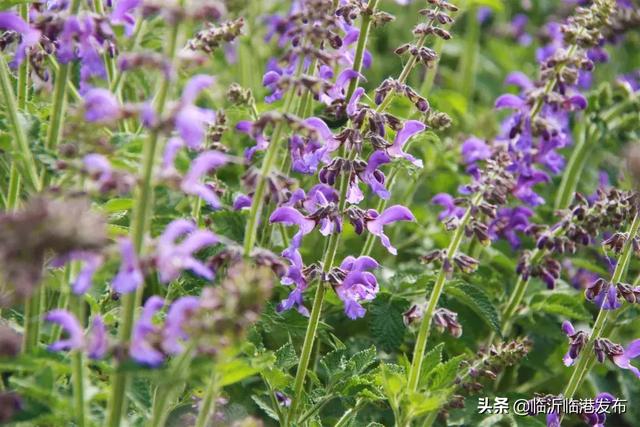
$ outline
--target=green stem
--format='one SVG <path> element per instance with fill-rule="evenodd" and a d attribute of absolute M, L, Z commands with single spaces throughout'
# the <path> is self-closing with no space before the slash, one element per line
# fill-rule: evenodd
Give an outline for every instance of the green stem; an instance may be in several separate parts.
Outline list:
<path fill-rule="evenodd" d="M 321 410 L 328 402 L 332 400 L 336 396 L 326 396 L 318 402 L 311 408 L 307 411 L 301 415 L 298 421 L 298 424 L 301 425 L 315 414 Z"/>
<path fill-rule="evenodd" d="M 215 410 L 216 400 L 218 392 L 218 382 L 215 371 L 207 387 L 207 389 L 202 401 L 200 409 L 196 420 L 195 427 L 205 427 L 210 417 Z"/>
<path fill-rule="evenodd" d="M 68 63 L 60 65 L 56 77 L 54 87 L 53 102 L 51 108 L 51 116 L 47 136 L 45 143 L 45 148 L 49 150 L 55 149 L 60 140 L 66 116 L 67 98 L 67 92 L 68 82 L 70 78 L 73 62 L 69 61 Z M 72 0 L 69 10 L 69 15 L 76 15 L 80 9 L 81 0 Z M 43 184 L 48 183 L 48 173 L 43 174 Z"/>
<path fill-rule="evenodd" d="M 590 337 L 578 358 L 578 362 L 567 385 L 563 394 L 565 399 L 572 399 L 585 377 L 591 369 L 595 357 L 592 349 L 596 340 L 603 337 L 603 331 L 609 327 L 608 322 L 611 316 L 611 311 L 605 309 L 603 305 L 600 309 L 592 330 Z M 622 280 L 628 266 L 633 250 L 633 242 L 637 234 L 640 227 L 640 213 L 636 213 L 628 232 L 628 238 L 624 245 L 623 250 L 610 281 L 610 286 L 613 286 Z"/>
<path fill-rule="evenodd" d="M 362 14 L 360 32 L 354 58 L 352 70 L 358 73 L 350 82 L 348 89 L 346 93 L 345 100 L 349 101 L 354 92 L 358 86 L 359 82 L 359 77 L 362 70 L 363 60 L 366 47 L 371 26 L 371 16 L 375 13 L 379 0 L 371 0 L 366 11 Z"/>
<path fill-rule="evenodd" d="M 445 41 L 441 38 L 437 38 L 433 45 L 433 50 L 436 52 L 437 56 L 433 63 L 431 67 L 427 69 L 420 91 L 421 95 L 426 98 L 432 90 L 437 72 L 440 59 L 444 45 Z"/>
<path fill-rule="evenodd" d="M 305 335 L 303 346 L 294 383 L 294 391 L 292 403 L 287 416 L 286 426 L 292 425 L 296 420 L 297 411 L 301 402 L 304 383 L 312 352 L 313 346 L 319 323 L 323 301 L 326 290 L 325 284 L 320 281 L 317 286 L 309 321 Z M 330 271 L 334 264 L 340 239 L 340 234 L 334 233 L 330 235 L 323 261 L 323 271 L 326 272 Z M 340 187 L 339 212 L 343 212 L 346 205 L 346 195 L 348 188 L 349 177 L 342 173 Z M 350 155 L 351 161 L 355 156 L 355 151 Z M 342 148 L 342 155 L 346 151 Z"/>
<path fill-rule="evenodd" d="M 353 407 L 347 410 L 342 416 L 336 423 L 334 427 L 344 427 L 348 425 L 348 424 L 361 408 L 363 403 L 359 398 Z"/>
<path fill-rule="evenodd" d="M 152 416 L 147 425 L 150 427 L 165 427 L 167 418 L 173 404 L 177 399 L 180 392 L 185 387 L 185 378 L 192 358 L 194 347 L 193 343 L 177 358 L 172 361 L 169 371 L 170 379 L 163 384 L 155 388 L 152 406 Z"/>
<path fill-rule="evenodd" d="M 410 391 L 416 391 L 418 386 L 422 364 L 429 334 L 432 318 L 445 285 L 447 273 L 443 264 L 439 272 L 428 302 L 427 307 L 422 317 L 414 350 L 412 363 L 409 372 L 409 376 L 408 387 Z M 466 226 L 471 219 L 472 213 L 472 209 L 476 206 L 480 199 L 482 193 L 478 193 L 471 202 L 470 206 L 466 211 L 457 228 L 447 250 L 447 260 L 452 261 L 460 247 Z"/>
<path fill-rule="evenodd" d="M 479 50 L 480 24 L 477 18 L 477 7 L 473 6 L 468 9 L 466 19 L 466 28 L 463 53 L 460 61 L 459 70 L 459 75 L 461 83 L 461 93 L 465 95 L 468 99 L 472 99 L 475 89 L 477 61 Z"/>
<path fill-rule="evenodd" d="M 20 172 L 22 180 L 32 191 L 39 192 L 41 188 L 36 167 L 28 141 L 18 114 L 18 106 L 12 87 L 9 69 L 4 56 L 0 55 L 0 88 L 2 92 L 6 113 L 13 132 L 13 157 L 12 164 L 15 163 Z"/>
<path fill-rule="evenodd" d="M 589 142 L 596 132 L 590 125 L 581 120 L 577 122 L 578 130 L 578 139 L 562 178 L 555 202 L 554 207 L 556 210 L 569 208 L 568 207 L 572 200 L 577 187 L 577 184 L 584 168 L 587 158 L 592 146 Z"/>
<path fill-rule="evenodd" d="M 153 181 L 154 167 L 159 147 L 160 134 L 158 128 L 150 132 L 149 138 L 143 148 L 142 159 L 142 178 L 133 208 L 131 226 L 131 235 L 136 253 L 141 254 L 144 246 L 144 238 L 148 231 L 153 210 Z M 106 426 L 119 427 L 126 403 L 126 390 L 129 380 L 128 372 L 118 371 L 114 376 L 108 416 Z M 120 332 L 120 338 L 122 342 L 129 342 L 132 332 L 135 315 L 135 309 L 142 297 L 143 287 L 141 286 L 136 292 L 123 295 L 122 300 L 122 320 Z M 171 27 L 167 42 L 166 55 L 173 67 L 175 60 L 180 26 L 178 22 Z M 156 101 L 156 115 L 161 116 L 165 109 L 171 83 L 169 79 L 164 78 L 160 80 L 160 85 Z"/>
<path fill-rule="evenodd" d="M 5 207 L 8 212 L 13 211 L 17 207 L 20 193 L 20 175 L 19 170 L 16 164 L 12 161 L 10 168 L 9 186 L 6 198 L 6 203 Z"/>
<path fill-rule="evenodd" d="M 267 179 L 272 170 L 276 160 L 281 137 L 283 136 L 284 130 L 286 125 L 284 120 L 279 120 L 275 128 L 265 155 L 254 193 L 245 235 L 244 244 L 244 255 L 248 257 L 255 246 L 259 219 L 261 215 L 264 203 L 264 196 L 266 189 Z M 287 93 L 284 105 L 284 113 L 290 113 L 295 95 L 295 90 L 291 89 Z M 296 78 L 300 76 L 304 65 L 304 61 L 299 60 L 295 74 Z"/>
<path fill-rule="evenodd" d="M 74 403 L 74 415 L 78 426 L 81 427 L 87 426 L 85 396 L 85 367 L 83 350 L 74 350 L 71 356 L 72 360 L 72 376 Z M 85 308 L 83 299 L 79 296 L 74 295 L 72 297 L 72 305 L 73 313 L 83 327 L 85 323 Z M 76 268 L 73 262 L 71 269 L 76 271 Z"/>

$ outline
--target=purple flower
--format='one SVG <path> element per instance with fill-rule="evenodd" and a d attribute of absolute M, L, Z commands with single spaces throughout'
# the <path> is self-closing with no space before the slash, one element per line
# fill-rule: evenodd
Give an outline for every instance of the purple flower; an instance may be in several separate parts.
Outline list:
<path fill-rule="evenodd" d="M 287 226 L 298 226 L 298 230 L 292 239 L 290 246 L 286 251 L 288 253 L 295 251 L 300 248 L 302 237 L 307 234 L 308 234 L 315 228 L 316 222 L 313 220 L 308 218 L 293 207 L 283 206 L 276 209 L 271 215 L 269 221 L 272 223 L 281 223 Z"/>
<path fill-rule="evenodd" d="M 311 117 L 304 120 L 303 123 L 308 129 L 314 131 L 318 136 L 318 138 L 305 138 L 299 135 L 294 135 L 290 140 L 289 145 L 292 162 L 292 168 L 294 171 L 306 174 L 311 174 L 315 173 L 321 160 L 329 163 L 328 153 L 335 151 L 339 147 L 339 143 L 335 138 L 330 129 L 323 120 L 315 117 Z"/>
<path fill-rule="evenodd" d="M 519 206 L 512 208 L 500 208 L 497 213 L 497 216 L 493 219 L 489 225 L 489 235 L 494 240 L 498 238 L 505 238 L 511 245 L 515 249 L 519 248 L 520 244 L 520 239 L 517 233 L 523 233 L 530 226 L 529 219 L 533 214 L 532 210 L 523 206 Z"/>
<path fill-rule="evenodd" d="M 252 122 L 248 121 L 239 121 L 236 125 L 236 130 L 240 132 L 248 135 L 257 142 L 255 145 L 245 150 L 244 156 L 246 160 L 251 160 L 256 151 L 264 151 L 268 147 L 269 141 L 266 137 L 264 133 L 264 129 L 262 127 L 256 126 Z"/>
<path fill-rule="evenodd" d="M 186 296 L 177 299 L 171 306 L 167 314 L 165 325 L 163 331 L 163 336 L 162 347 L 165 352 L 173 355 L 178 354 L 184 350 L 181 341 L 188 339 L 188 333 L 185 329 L 185 323 L 189 320 L 191 316 L 199 307 L 200 303 L 198 298 L 191 296 Z"/>
<path fill-rule="evenodd" d="M 496 99 L 494 107 L 497 109 L 512 109 L 519 110 L 526 106 L 524 99 L 516 95 L 510 94 L 504 94 Z"/>
<path fill-rule="evenodd" d="M 179 135 L 184 140 L 188 147 L 195 149 L 200 148 L 204 140 L 207 128 L 209 123 L 215 120 L 215 113 L 210 110 L 198 107 L 194 104 L 199 94 L 215 82 L 215 78 L 207 75 L 195 75 L 187 84 L 183 92 L 179 109 L 175 115 L 175 125 Z"/>
<path fill-rule="evenodd" d="M 113 171 L 109 160 L 103 155 L 93 153 L 86 155 L 83 159 L 83 166 L 89 176 L 100 184 L 105 184 L 111 181 L 113 175 Z"/>
<path fill-rule="evenodd" d="M 201 154 L 193 161 L 189 170 L 182 181 L 181 188 L 186 194 L 197 195 L 207 202 L 213 208 L 218 210 L 221 206 L 219 199 L 214 190 L 207 185 L 200 182 L 200 179 L 211 171 L 227 163 L 230 159 L 225 154 L 215 151 L 208 151 Z"/>
<path fill-rule="evenodd" d="M 133 244 L 129 238 L 121 238 L 119 241 L 119 245 L 121 256 L 121 263 L 119 271 L 112 281 L 112 287 L 117 293 L 122 294 L 133 292 L 144 282 L 144 277 L 140 268 L 139 262 Z"/>
<path fill-rule="evenodd" d="M 491 155 L 492 151 L 485 141 L 475 137 L 471 137 L 464 142 L 461 147 L 461 152 L 463 159 L 464 163 L 468 165 L 476 163 L 476 162 L 488 159 Z"/>
<path fill-rule="evenodd" d="M 141 4 L 141 0 L 117 0 L 116 4 L 111 14 L 111 23 L 117 24 L 124 25 L 125 29 L 125 33 L 128 37 L 132 35 L 135 24 L 135 18 L 131 12 Z"/>
<path fill-rule="evenodd" d="M 108 336 L 105 324 L 101 316 L 99 315 L 93 316 L 91 330 L 87 340 L 87 351 L 89 358 L 96 360 L 104 357 L 108 349 Z"/>
<path fill-rule="evenodd" d="M 356 319 L 364 316 L 366 311 L 359 302 L 363 301 L 373 300 L 377 294 L 379 287 L 375 276 L 366 270 L 376 269 L 379 265 L 372 257 L 364 256 L 357 258 L 350 256 L 344 259 L 340 267 L 341 270 L 348 272 L 340 284 L 334 287 L 337 295 L 343 301 L 345 313 L 350 319 Z"/>
<path fill-rule="evenodd" d="M 153 323 L 153 317 L 164 305 L 164 300 L 157 296 L 152 296 L 146 301 L 141 315 L 135 325 L 132 336 L 129 353 L 132 358 L 138 362 L 153 367 L 159 366 L 163 363 L 165 356 L 157 347 L 155 343 L 161 333 L 161 329 Z"/>
<path fill-rule="evenodd" d="M 371 219 L 366 222 L 367 231 L 380 238 L 382 244 L 391 254 L 396 255 L 397 251 L 391 244 L 389 238 L 384 233 L 384 226 L 399 221 L 415 221 L 415 218 L 409 209 L 401 205 L 395 205 L 385 209 L 380 215 L 374 210 L 369 210 L 367 213 Z"/>
<path fill-rule="evenodd" d="M 546 423 L 547 427 L 560 427 L 560 419 L 557 413 L 556 412 L 552 412 L 546 415 Z"/>
<path fill-rule="evenodd" d="M 28 49 L 38 43 L 40 38 L 40 32 L 30 27 L 20 16 L 13 12 L 4 11 L 6 12 L 0 12 L 0 29 L 13 31 L 20 34 L 21 38 L 21 42 L 17 49 L 14 57 L 10 64 L 12 68 L 19 66 L 25 58 L 27 49 Z"/>
<path fill-rule="evenodd" d="M 423 164 L 422 161 L 417 159 L 409 154 L 404 152 L 403 149 L 404 144 L 412 137 L 418 133 L 422 132 L 426 127 L 423 123 L 415 120 L 409 120 L 405 122 L 403 127 L 397 134 L 392 145 L 386 150 L 390 157 L 395 158 L 402 157 L 414 164 L 416 166 L 422 168 Z"/>
<path fill-rule="evenodd" d="M 90 88 L 83 96 L 85 103 L 85 119 L 90 122 L 105 123 L 113 122 L 119 119 L 122 114 L 121 108 L 116 98 L 109 90 L 100 88 Z"/>
<path fill-rule="evenodd" d="M 433 203 L 441 206 L 445 209 L 438 215 L 438 219 L 442 221 L 447 218 L 452 217 L 462 218 L 465 212 L 465 209 L 461 207 L 455 205 L 454 201 L 455 199 L 450 195 L 446 193 L 438 193 L 431 199 L 431 203 Z"/>
<path fill-rule="evenodd" d="M 78 350 L 84 347 L 84 332 L 75 316 L 65 310 L 59 309 L 55 309 L 46 314 L 44 320 L 59 325 L 64 331 L 67 334 L 68 338 L 59 340 L 49 345 L 48 349 L 55 352 L 62 351 Z"/>
<path fill-rule="evenodd" d="M 108 335 L 102 317 L 98 315 L 93 318 L 91 330 L 85 335 L 82 327 L 74 315 L 67 311 L 60 309 L 56 309 L 51 311 L 45 315 L 44 320 L 48 322 L 57 324 L 63 329 L 68 338 L 59 340 L 49 345 L 48 350 L 56 352 L 61 351 L 82 350 L 86 350 L 91 359 L 102 359 L 108 350 Z"/>
<path fill-rule="evenodd" d="M 246 208 L 250 208 L 252 204 L 252 198 L 249 196 L 243 194 L 239 194 L 234 200 L 233 205 L 233 209 L 236 210 L 241 210 Z"/>
<path fill-rule="evenodd" d="M 390 162 L 390 159 L 384 151 L 375 151 L 370 157 L 365 170 L 363 174 L 361 175 L 364 182 L 369 185 L 372 191 L 382 199 L 389 199 L 390 195 L 389 191 L 386 189 L 384 184 L 385 178 L 384 174 L 377 168 L 382 165 Z"/>
<path fill-rule="evenodd" d="M 630 364 L 631 360 L 637 358 L 640 354 L 640 339 L 636 339 L 629 344 L 624 350 L 622 354 L 612 356 L 612 360 L 616 365 L 622 369 L 627 369 L 634 373 L 636 377 L 640 378 L 640 370 L 634 366 Z"/>
<path fill-rule="evenodd" d="M 81 64 L 80 71 L 80 88 L 83 93 L 90 89 L 87 85 L 90 78 L 97 77 L 106 80 L 107 76 L 101 52 L 102 46 L 97 38 L 102 38 L 97 32 L 105 30 L 102 28 L 98 29 L 92 17 L 88 16 L 81 19 L 75 16 L 71 16 L 66 19 L 59 41 L 59 47 L 56 53 L 58 58 L 61 63 L 65 64 L 75 59 L 80 59 Z"/>
<path fill-rule="evenodd" d="M 365 93 L 364 89 L 359 87 L 354 92 L 352 96 L 347 105 L 346 110 L 348 117 L 352 117 L 356 115 L 358 110 L 358 104 L 360 99 Z"/>
<path fill-rule="evenodd" d="M 77 295 L 81 295 L 87 292 L 91 286 L 94 273 L 95 273 L 102 264 L 104 260 L 103 256 L 94 252 L 82 251 L 74 251 L 70 253 L 55 259 L 51 263 L 53 267 L 60 267 L 69 262 L 76 261 L 84 262 L 82 268 L 76 278 L 72 280 L 72 291 Z"/>
<path fill-rule="evenodd" d="M 468 173 L 475 177 L 477 177 L 478 166 L 476 162 L 486 160 L 491 156 L 492 152 L 491 148 L 482 140 L 474 137 L 470 137 L 461 145 L 461 152 L 463 160 L 467 167 L 466 169 Z"/>
<path fill-rule="evenodd" d="M 163 234 L 158 238 L 156 251 L 157 267 L 161 282 L 166 283 L 170 282 L 178 277 L 183 270 L 189 270 L 202 277 L 209 280 L 213 279 L 214 274 L 212 270 L 192 255 L 205 247 L 218 243 L 219 239 L 211 232 L 204 230 L 199 230 L 194 223 L 183 219 L 177 219 L 168 224 Z M 180 242 L 176 240 L 186 235 Z"/>

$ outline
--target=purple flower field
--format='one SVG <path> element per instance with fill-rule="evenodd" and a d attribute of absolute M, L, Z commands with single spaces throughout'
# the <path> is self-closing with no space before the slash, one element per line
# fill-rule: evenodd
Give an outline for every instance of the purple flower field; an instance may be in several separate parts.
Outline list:
<path fill-rule="evenodd" d="M 640 2 L 627 0 L 0 0 L 0 426 L 231 427 L 638 426 L 640 406 L 640 275 Z"/>

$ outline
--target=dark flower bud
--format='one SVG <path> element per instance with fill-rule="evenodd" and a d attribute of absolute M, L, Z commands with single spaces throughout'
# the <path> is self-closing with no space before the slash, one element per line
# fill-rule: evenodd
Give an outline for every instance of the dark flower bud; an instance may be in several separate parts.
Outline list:
<path fill-rule="evenodd" d="M 434 250 L 420 257 L 421 261 L 425 264 L 429 264 L 433 262 L 440 261 L 442 261 L 443 257 L 446 255 L 446 251 L 440 250 Z"/>
<path fill-rule="evenodd" d="M 418 304 L 413 304 L 408 310 L 403 313 L 403 321 L 406 326 L 409 326 L 423 318 L 424 312 L 424 305 Z"/>
<path fill-rule="evenodd" d="M 623 297 L 626 301 L 632 304 L 636 303 L 637 299 L 636 298 L 636 294 L 634 293 L 634 289 L 629 284 L 621 283 L 617 283 L 616 286 L 618 294 L 619 295 Z"/>
<path fill-rule="evenodd" d="M 453 337 L 458 338 L 462 335 L 462 328 L 461 324 L 457 321 L 457 313 L 444 308 L 440 308 L 436 310 L 433 316 L 433 320 L 436 327 L 440 332 L 447 330 Z"/>
<path fill-rule="evenodd" d="M 462 253 L 458 253 L 454 258 L 455 263 L 463 272 L 468 274 L 473 272 L 477 269 L 479 262 L 475 259 Z"/>
<path fill-rule="evenodd" d="M 2 424 L 10 422 L 16 413 L 22 410 L 22 399 L 17 393 L 13 392 L 2 392 L 0 395 L 0 424 Z"/>
<path fill-rule="evenodd" d="M 603 278 L 599 278 L 591 284 L 585 291 L 585 298 L 590 301 L 592 301 L 602 292 L 608 288 L 608 284 Z"/>
<path fill-rule="evenodd" d="M 22 337 L 18 333 L 8 326 L 0 324 L 0 358 L 7 357 L 7 358 L 16 356 L 20 353 L 21 349 L 21 345 Z"/>

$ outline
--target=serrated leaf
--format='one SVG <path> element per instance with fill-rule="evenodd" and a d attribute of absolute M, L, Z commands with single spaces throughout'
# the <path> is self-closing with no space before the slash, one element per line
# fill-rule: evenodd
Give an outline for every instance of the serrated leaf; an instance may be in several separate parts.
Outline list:
<path fill-rule="evenodd" d="M 392 298 L 390 294 L 380 294 L 369 306 L 369 313 L 371 334 L 375 341 L 377 347 L 381 348 L 385 351 L 390 352 L 397 350 L 404 340 L 406 329 L 403 319 L 403 314 L 409 304 L 404 300 Z"/>
<path fill-rule="evenodd" d="M 275 352 L 276 358 L 276 366 L 280 368 L 285 371 L 298 364 L 298 358 L 295 351 L 293 345 L 289 342 L 281 347 Z"/>
<path fill-rule="evenodd" d="M 279 419 L 277 413 L 272 409 L 270 405 L 261 398 L 255 395 L 252 395 L 251 398 L 256 404 L 259 408 L 263 410 L 269 417 L 277 421 L 279 421 Z"/>
<path fill-rule="evenodd" d="M 419 417 L 433 411 L 438 409 L 444 401 L 445 395 L 441 394 L 436 396 L 432 395 L 427 395 L 423 393 L 413 392 L 408 395 L 408 411 L 412 417 Z"/>
<path fill-rule="evenodd" d="M 424 356 L 422 363 L 421 369 L 420 384 L 424 382 L 428 374 L 439 365 L 441 364 L 442 358 L 442 351 L 445 343 L 439 343 L 431 350 Z"/>
<path fill-rule="evenodd" d="M 438 365 L 426 376 L 425 381 L 426 387 L 429 391 L 433 391 L 451 386 L 457 375 L 460 366 L 460 362 L 464 359 L 464 355 L 460 355 L 450 359 L 447 361 Z"/>
<path fill-rule="evenodd" d="M 359 352 L 355 354 L 349 358 L 349 373 L 352 375 L 358 375 L 362 373 L 370 366 L 375 363 L 377 354 L 376 348 L 373 346 L 365 350 Z"/>
<path fill-rule="evenodd" d="M 496 307 L 491 301 L 489 297 L 481 288 L 464 282 L 459 281 L 447 286 L 446 293 L 466 305 L 477 314 L 495 331 L 500 334 L 501 330 L 501 326 L 499 313 Z"/>
<path fill-rule="evenodd" d="M 591 316 L 584 306 L 583 299 L 580 295 L 572 295 L 554 292 L 543 300 L 532 304 L 531 306 L 531 310 L 539 310 L 551 314 L 555 314 L 577 320 L 590 320 Z"/>

